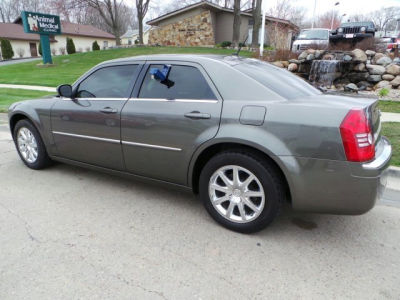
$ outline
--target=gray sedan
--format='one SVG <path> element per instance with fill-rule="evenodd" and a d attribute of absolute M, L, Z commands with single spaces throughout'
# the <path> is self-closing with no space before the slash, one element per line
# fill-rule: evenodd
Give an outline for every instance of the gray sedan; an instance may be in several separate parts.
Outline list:
<path fill-rule="evenodd" d="M 263 229 L 276 217 L 285 201 L 289 202 L 294 209 L 309 212 L 341 214 L 361 214 L 371 209 L 385 184 L 385 171 L 391 157 L 391 145 L 380 133 L 380 115 L 376 100 L 325 95 L 301 79 L 284 70 L 254 59 L 246 59 L 234 56 L 159 55 L 128 58 L 105 62 L 91 69 L 72 85 L 63 85 L 58 88 L 58 96 L 15 103 L 9 109 L 9 123 L 17 150 L 23 162 L 32 169 L 41 169 L 48 166 L 54 161 L 69 163 L 111 173 L 162 182 L 188 189 L 199 195 L 211 216 L 226 228 L 241 232 L 253 232 Z"/>

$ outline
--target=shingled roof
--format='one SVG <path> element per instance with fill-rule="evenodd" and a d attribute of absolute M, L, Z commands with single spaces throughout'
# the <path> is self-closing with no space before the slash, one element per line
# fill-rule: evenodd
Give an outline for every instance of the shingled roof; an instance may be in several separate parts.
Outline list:
<path fill-rule="evenodd" d="M 10 23 L 0 23 L 0 38 L 15 40 L 20 40 L 39 41 L 41 37 L 37 34 L 31 34 L 25 33 L 23 28 L 22 25 L 18 24 Z M 55 41 L 53 37 L 52 36 L 50 42 L 55 42 Z"/>
<path fill-rule="evenodd" d="M 115 39 L 115 36 L 109 33 L 99 29 L 91 25 L 87 25 L 72 23 L 64 21 L 61 21 L 61 30 L 62 34 L 67 35 L 81 36 L 90 37 L 100 38 Z M 3 33 L 8 35 L 3 38 L 13 39 L 32 40 L 39 40 L 39 35 L 33 34 L 25 34 L 22 25 L 22 20 L 20 16 L 12 23 L 0 23 L 0 37 L 3 37 Z M 4 28 L 4 30 L 1 29 Z"/>

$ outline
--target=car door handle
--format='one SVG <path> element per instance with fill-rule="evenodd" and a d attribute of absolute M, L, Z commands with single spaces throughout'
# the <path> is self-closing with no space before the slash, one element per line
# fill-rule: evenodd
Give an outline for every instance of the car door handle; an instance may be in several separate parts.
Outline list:
<path fill-rule="evenodd" d="M 193 111 L 189 113 L 185 113 L 184 115 L 186 118 L 195 119 L 193 120 L 202 119 L 210 119 L 211 117 L 211 115 L 206 113 L 201 113 L 198 111 Z"/>
<path fill-rule="evenodd" d="M 118 112 L 118 110 L 114 108 L 108 107 L 104 107 L 106 108 L 100 109 L 100 113 L 101 112 L 108 114 L 114 114 Z"/>

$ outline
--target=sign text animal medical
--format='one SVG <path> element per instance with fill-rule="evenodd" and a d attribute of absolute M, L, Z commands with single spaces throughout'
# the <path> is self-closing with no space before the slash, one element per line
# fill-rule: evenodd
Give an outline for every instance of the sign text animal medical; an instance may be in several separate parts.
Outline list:
<path fill-rule="evenodd" d="M 59 16 L 45 14 L 32 12 L 23 11 L 21 14 L 23 20 L 24 30 L 26 33 L 49 34 L 61 34 L 61 29 L 60 20 Z"/>

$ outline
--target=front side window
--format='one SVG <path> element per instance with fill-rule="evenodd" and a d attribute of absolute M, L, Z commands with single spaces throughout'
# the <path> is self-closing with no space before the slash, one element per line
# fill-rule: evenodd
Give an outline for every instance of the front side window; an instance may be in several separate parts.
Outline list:
<path fill-rule="evenodd" d="M 153 77 L 149 71 L 153 68 L 163 69 L 163 65 L 151 65 L 147 72 L 140 91 L 139 98 L 150 98 L 173 99 L 202 99 L 206 100 L 208 99 L 215 100 L 217 99 L 206 80 L 198 68 L 190 66 L 173 65 L 169 74 L 167 82 L 161 82 Z"/>
<path fill-rule="evenodd" d="M 78 98 L 126 98 L 128 95 L 131 80 L 137 69 L 138 65 L 125 65 L 123 66 L 115 66 L 103 68 L 96 71 L 90 75 L 85 80 L 81 82 L 76 93 Z"/>

